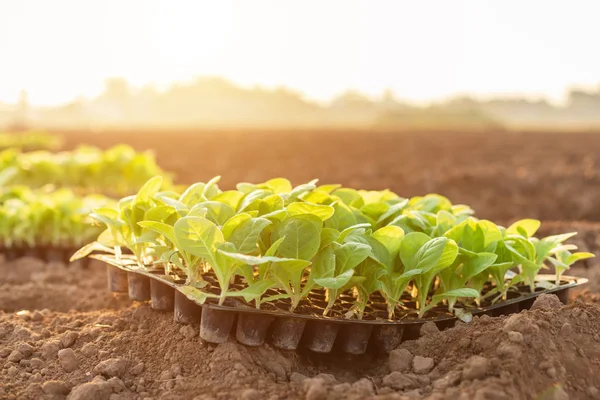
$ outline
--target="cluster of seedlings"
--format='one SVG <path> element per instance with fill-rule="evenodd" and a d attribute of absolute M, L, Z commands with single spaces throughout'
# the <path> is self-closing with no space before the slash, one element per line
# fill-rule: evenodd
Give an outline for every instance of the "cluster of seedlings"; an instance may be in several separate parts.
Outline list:
<path fill-rule="evenodd" d="M 91 215 L 104 229 L 95 241 L 83 247 L 72 259 L 82 258 L 95 251 L 111 254 L 113 262 L 130 271 L 157 272 L 183 284 L 178 290 L 196 303 L 222 305 L 242 303 L 260 310 L 285 309 L 290 313 L 304 313 L 316 299 L 323 301 L 322 315 L 351 319 L 378 319 L 395 320 L 427 317 L 443 308 L 445 313 L 462 317 L 483 304 L 495 304 L 520 295 L 561 285 L 561 275 L 576 261 L 594 256 L 590 253 L 572 252 L 577 247 L 565 243 L 575 232 L 539 238 L 534 236 L 540 225 L 539 220 L 519 220 L 505 229 L 490 221 L 474 218 L 472 209 L 465 205 L 454 205 L 443 196 L 432 194 L 405 199 L 389 191 L 356 190 L 335 185 L 318 185 L 316 180 L 294 187 L 287 179 L 277 178 L 259 184 L 239 183 L 236 190 L 219 190 L 217 177 L 206 183 L 195 183 L 181 193 L 163 190 L 163 178 L 156 176 L 148 181 L 137 194 L 123 198 L 113 207 L 99 207 Z M 552 280 L 539 280 L 539 272 L 550 265 L 554 267 L 555 275 Z"/>
<path fill-rule="evenodd" d="M 118 197 L 138 191 L 150 177 L 164 172 L 157 166 L 154 156 L 151 152 L 139 153 L 129 146 L 119 145 L 104 151 L 91 147 L 81 147 L 74 151 L 54 153 L 47 151 L 23 152 L 17 147 L 0 152 L 0 249 L 9 260 L 24 256 L 31 256 L 52 261 L 67 261 L 77 249 L 95 239 L 103 229 L 94 224 L 90 214 L 95 208 L 115 207 L 116 201 L 105 195 L 114 195 Z M 3 140 L 14 144 L 20 139 L 23 143 L 37 143 L 36 138 L 50 145 L 52 136 L 46 134 L 22 133 L 9 135 L 10 140 L 0 134 L 0 145 Z M 164 188 L 171 188 L 170 181 L 163 180 Z"/>
<path fill-rule="evenodd" d="M 17 132 L 0 132 L 0 150 L 11 149 L 18 149 L 22 151 L 47 150 L 56 150 L 61 146 L 62 140 L 57 136 L 43 131 L 29 130 L 31 131 Z"/>
<path fill-rule="evenodd" d="M 118 197 L 134 193 L 151 177 L 165 174 L 157 164 L 153 152 L 137 152 L 132 147 L 125 145 L 118 145 L 106 150 L 102 150 L 94 147 L 82 146 L 73 151 L 53 152 L 44 150 L 31 152 L 22 152 L 16 148 L 8 149 L 0 152 L 0 185 L 5 187 L 11 185 L 22 185 L 38 189 L 51 183 L 55 188 L 70 188 L 82 194 L 97 193 Z M 170 181 L 164 180 L 164 188 L 170 188 Z"/>
<path fill-rule="evenodd" d="M 90 214 L 95 208 L 115 205 L 115 201 L 100 195 L 93 195 L 81 196 L 66 188 L 50 191 L 39 189 L 33 189 L 23 186 L 12 186 L 0 189 L 0 249 L 9 260 L 25 255 L 59 261 L 68 259 L 72 252 L 97 236 L 101 230 L 98 226 L 93 226 Z"/>

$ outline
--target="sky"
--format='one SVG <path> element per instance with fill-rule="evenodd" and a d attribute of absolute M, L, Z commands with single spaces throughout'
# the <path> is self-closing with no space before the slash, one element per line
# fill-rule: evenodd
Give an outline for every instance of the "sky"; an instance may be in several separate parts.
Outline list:
<path fill-rule="evenodd" d="M 324 101 L 349 89 L 359 90 L 376 97 L 386 89 L 392 89 L 400 99 L 424 103 L 464 94 L 481 97 L 522 95 L 533 98 L 544 97 L 559 103 L 569 87 L 600 88 L 600 54 L 598 50 L 600 2 L 596 0 L 452 0 L 340 0 L 189 0 L 0 0 L 0 102 L 15 102 L 21 89 L 27 89 L 32 104 L 47 105 L 67 102 L 77 96 L 90 97 L 102 92 L 105 77 L 122 76 L 138 87 L 150 83 L 163 87 L 174 81 L 189 81 L 196 76 L 217 75 L 244 86 L 287 87 L 303 92 L 309 99 Z"/>

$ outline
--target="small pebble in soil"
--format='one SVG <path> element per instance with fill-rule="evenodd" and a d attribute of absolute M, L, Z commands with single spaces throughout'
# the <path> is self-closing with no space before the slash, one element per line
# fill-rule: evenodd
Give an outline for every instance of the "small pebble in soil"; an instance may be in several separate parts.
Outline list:
<path fill-rule="evenodd" d="M 409 371 L 413 360 L 413 356 L 408 349 L 395 349 L 390 352 L 389 357 L 389 365 L 390 371 L 395 371 L 404 372 Z"/>
<path fill-rule="evenodd" d="M 93 382 L 85 383 L 75 387 L 68 396 L 68 400 L 88 400 L 92 399 L 97 400 L 108 400 L 112 393 L 112 388 L 110 384 L 106 382 L 98 381 Z"/>
<path fill-rule="evenodd" d="M 25 357 L 30 357 L 33 353 L 33 348 L 30 344 L 26 343 L 21 343 L 17 346 L 17 350 Z"/>
<path fill-rule="evenodd" d="M 458 347 L 463 349 L 467 348 L 471 345 L 471 341 L 468 337 L 464 337 L 460 339 L 458 343 Z"/>
<path fill-rule="evenodd" d="M 573 335 L 573 328 L 571 324 L 567 322 L 561 326 L 560 332 L 563 337 L 569 337 Z"/>
<path fill-rule="evenodd" d="M 284 367 L 279 363 L 275 361 L 269 361 L 265 363 L 265 369 L 266 371 L 274 373 L 278 380 L 287 380 L 287 375 Z"/>
<path fill-rule="evenodd" d="M 7 371 L 7 375 L 11 377 L 12 377 L 16 376 L 19 372 L 19 369 L 13 365 L 14 366 L 9 367 L 9 369 Z"/>
<path fill-rule="evenodd" d="M 439 329 L 435 323 L 430 321 L 423 324 L 420 329 L 420 336 L 425 337 L 434 335 L 440 332 Z"/>
<path fill-rule="evenodd" d="M 456 385 L 460 382 L 461 378 L 461 371 L 452 371 L 447 373 L 444 377 L 440 378 L 433 382 L 434 389 L 439 390 L 444 390 L 448 388 Z"/>
<path fill-rule="evenodd" d="M 16 315 L 20 318 L 26 321 L 27 321 L 31 320 L 32 316 L 32 313 L 28 310 L 22 310 L 16 313 Z"/>
<path fill-rule="evenodd" d="M 35 322 L 42 321 L 44 319 L 44 315 L 40 312 L 39 311 L 35 311 L 32 316 L 32 321 L 37 321 Z"/>
<path fill-rule="evenodd" d="M 240 398 L 242 400 L 258 400 L 260 397 L 260 393 L 255 389 L 246 389 L 241 393 Z"/>
<path fill-rule="evenodd" d="M 131 373 L 136 376 L 140 374 L 144 371 L 144 364 L 145 363 L 141 362 L 137 364 L 130 370 Z"/>
<path fill-rule="evenodd" d="M 58 356 L 60 364 L 66 372 L 71 372 L 77 369 L 79 365 L 75 352 L 72 349 L 68 348 L 67 349 L 63 349 L 58 352 Z"/>
<path fill-rule="evenodd" d="M 327 392 L 323 380 L 319 379 L 313 379 L 307 379 L 304 384 L 306 389 L 306 395 L 305 400 L 325 400 L 327 397 Z"/>
<path fill-rule="evenodd" d="M 374 394 L 375 393 L 375 389 L 373 383 L 370 379 L 364 378 L 362 378 L 357 381 L 353 383 L 351 385 L 354 391 L 361 395 L 366 396 L 370 396 Z"/>
<path fill-rule="evenodd" d="M 412 363 L 413 367 L 413 371 L 418 374 L 425 374 L 429 372 L 434 366 L 434 360 L 431 358 L 427 357 L 415 356 L 413 359 Z"/>
<path fill-rule="evenodd" d="M 57 357 L 58 353 L 61 348 L 61 345 L 59 341 L 49 341 L 45 343 L 44 343 L 41 348 L 41 354 L 43 359 L 47 360 L 51 360 Z"/>
<path fill-rule="evenodd" d="M 166 370 L 162 372 L 161 373 L 159 377 L 160 382 L 161 381 L 165 381 L 169 380 L 173 378 L 173 376 L 170 370 Z"/>
<path fill-rule="evenodd" d="M 396 371 L 391 373 L 384 377 L 382 382 L 383 386 L 390 387 L 399 390 L 404 390 L 413 388 L 417 383 L 415 375 L 409 374 L 405 374 Z"/>
<path fill-rule="evenodd" d="M 21 361 L 24 357 L 24 355 L 20 352 L 17 350 L 13 350 L 8 357 L 8 361 L 15 363 L 17 363 Z"/>
<path fill-rule="evenodd" d="M 485 377 L 488 371 L 489 367 L 489 360 L 483 356 L 474 355 L 467 360 L 463 368 L 462 373 L 462 380 L 470 380 L 481 379 Z"/>
<path fill-rule="evenodd" d="M 125 384 L 117 377 L 113 377 L 109 379 L 106 382 L 110 384 L 113 391 L 113 392 L 118 393 L 122 392 L 125 388 Z"/>
<path fill-rule="evenodd" d="M 70 347 L 75 343 L 79 336 L 77 332 L 72 331 L 68 331 L 61 335 L 60 340 L 62 344 L 63 347 L 66 348 Z"/>
<path fill-rule="evenodd" d="M 180 330 L 179 332 L 188 340 L 193 338 L 197 336 L 197 334 L 194 328 L 190 325 L 184 325 Z"/>
<path fill-rule="evenodd" d="M 35 370 L 40 369 L 43 367 L 44 363 L 41 359 L 37 358 L 34 358 L 30 360 L 30 366 Z"/>
<path fill-rule="evenodd" d="M 291 380 L 289 382 L 302 384 L 305 380 L 309 379 L 308 377 L 300 373 L 296 372 L 292 372 L 289 379 Z"/>
<path fill-rule="evenodd" d="M 11 354 L 12 350 L 9 348 L 4 348 L 0 350 L 0 358 L 5 358 L 9 356 Z"/>
<path fill-rule="evenodd" d="M 93 356 L 97 354 L 98 352 L 98 347 L 96 344 L 92 343 L 86 343 L 81 349 L 81 353 L 88 358 Z"/>
<path fill-rule="evenodd" d="M 98 353 L 99 358 L 102 359 L 107 358 L 110 354 L 110 352 L 105 350 L 99 350 Z"/>
<path fill-rule="evenodd" d="M 93 372 L 112 377 L 115 376 L 119 377 L 124 374 L 127 368 L 127 360 L 120 358 L 113 358 L 103 361 L 96 365 Z"/>
<path fill-rule="evenodd" d="M 522 343 L 523 341 L 523 337 L 522 333 L 515 331 L 509 331 L 508 333 L 508 337 L 511 342 L 516 343 Z"/>
<path fill-rule="evenodd" d="M 182 375 L 182 368 L 180 364 L 173 364 L 170 369 L 172 376 Z"/>
<path fill-rule="evenodd" d="M 49 395 L 65 395 L 69 393 L 70 389 L 69 385 L 62 381 L 50 380 L 52 381 L 47 381 L 42 384 L 42 388 L 43 392 Z"/>

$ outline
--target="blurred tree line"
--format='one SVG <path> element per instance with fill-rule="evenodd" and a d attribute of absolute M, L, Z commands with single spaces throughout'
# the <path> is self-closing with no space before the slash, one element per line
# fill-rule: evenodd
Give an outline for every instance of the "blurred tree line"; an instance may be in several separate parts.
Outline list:
<path fill-rule="evenodd" d="M 46 127 L 273 127 L 331 127 L 395 129 L 428 129 L 445 128 L 468 129 L 537 128 L 546 127 L 576 129 L 600 127 L 600 88 L 596 91 L 569 90 L 567 105 L 559 107 L 544 100 L 528 100 L 521 98 L 507 98 L 482 101 L 467 97 L 460 97 L 422 107 L 398 100 L 393 91 L 385 91 L 380 97 L 373 99 L 357 91 L 348 91 L 323 104 L 308 100 L 300 93 L 286 88 L 268 89 L 259 87 L 243 88 L 221 78 L 203 77 L 184 84 L 175 84 L 162 91 L 150 86 L 135 89 L 123 78 L 106 79 L 104 91 L 93 99 L 78 98 L 66 105 L 40 108 L 28 108 L 21 103 L 13 107 L 0 104 L 0 125 L 5 125 L 18 119 L 21 123 L 25 112 L 30 125 Z"/>

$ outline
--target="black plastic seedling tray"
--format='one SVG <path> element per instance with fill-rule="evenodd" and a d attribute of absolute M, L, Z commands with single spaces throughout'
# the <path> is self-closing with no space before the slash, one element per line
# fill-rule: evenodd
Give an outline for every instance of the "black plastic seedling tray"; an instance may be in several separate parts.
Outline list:
<path fill-rule="evenodd" d="M 13 261 L 21 257 L 31 257 L 43 260 L 47 262 L 62 262 L 69 265 L 69 259 L 78 249 L 78 247 L 43 246 L 30 247 L 28 246 L 15 246 L 8 248 L 0 247 L 0 253 L 3 253 L 6 260 L 9 261 Z M 74 262 L 87 266 L 90 260 L 85 258 Z"/>
<path fill-rule="evenodd" d="M 233 331 L 238 342 L 248 346 L 259 346 L 267 341 L 278 348 L 290 351 L 302 347 L 318 353 L 328 353 L 335 349 L 350 354 L 364 354 L 369 347 L 388 353 L 403 341 L 418 338 L 421 326 L 427 322 L 434 322 L 440 330 L 453 326 L 457 318 L 449 315 L 432 318 L 389 320 L 384 318 L 363 320 L 300 314 L 279 311 L 260 310 L 240 302 L 224 305 L 205 303 L 201 305 L 189 299 L 180 290 L 184 282 L 165 275 L 162 270 L 148 270 L 139 268 L 131 260 L 129 265 L 122 259 L 118 261 L 113 256 L 91 255 L 107 264 L 108 289 L 113 292 L 127 293 L 131 299 L 139 301 L 150 301 L 153 309 L 173 312 L 175 321 L 181 323 L 200 323 L 200 338 L 211 343 L 221 343 L 226 341 Z M 568 276 L 562 276 L 561 285 L 532 293 L 523 293 L 518 297 L 485 307 L 469 309 L 472 315 L 483 315 L 496 316 L 512 314 L 531 307 L 536 297 L 545 293 L 555 293 L 564 304 L 568 302 L 570 288 L 586 283 L 587 279 Z M 538 280 L 553 280 L 554 275 L 538 275 Z"/>

